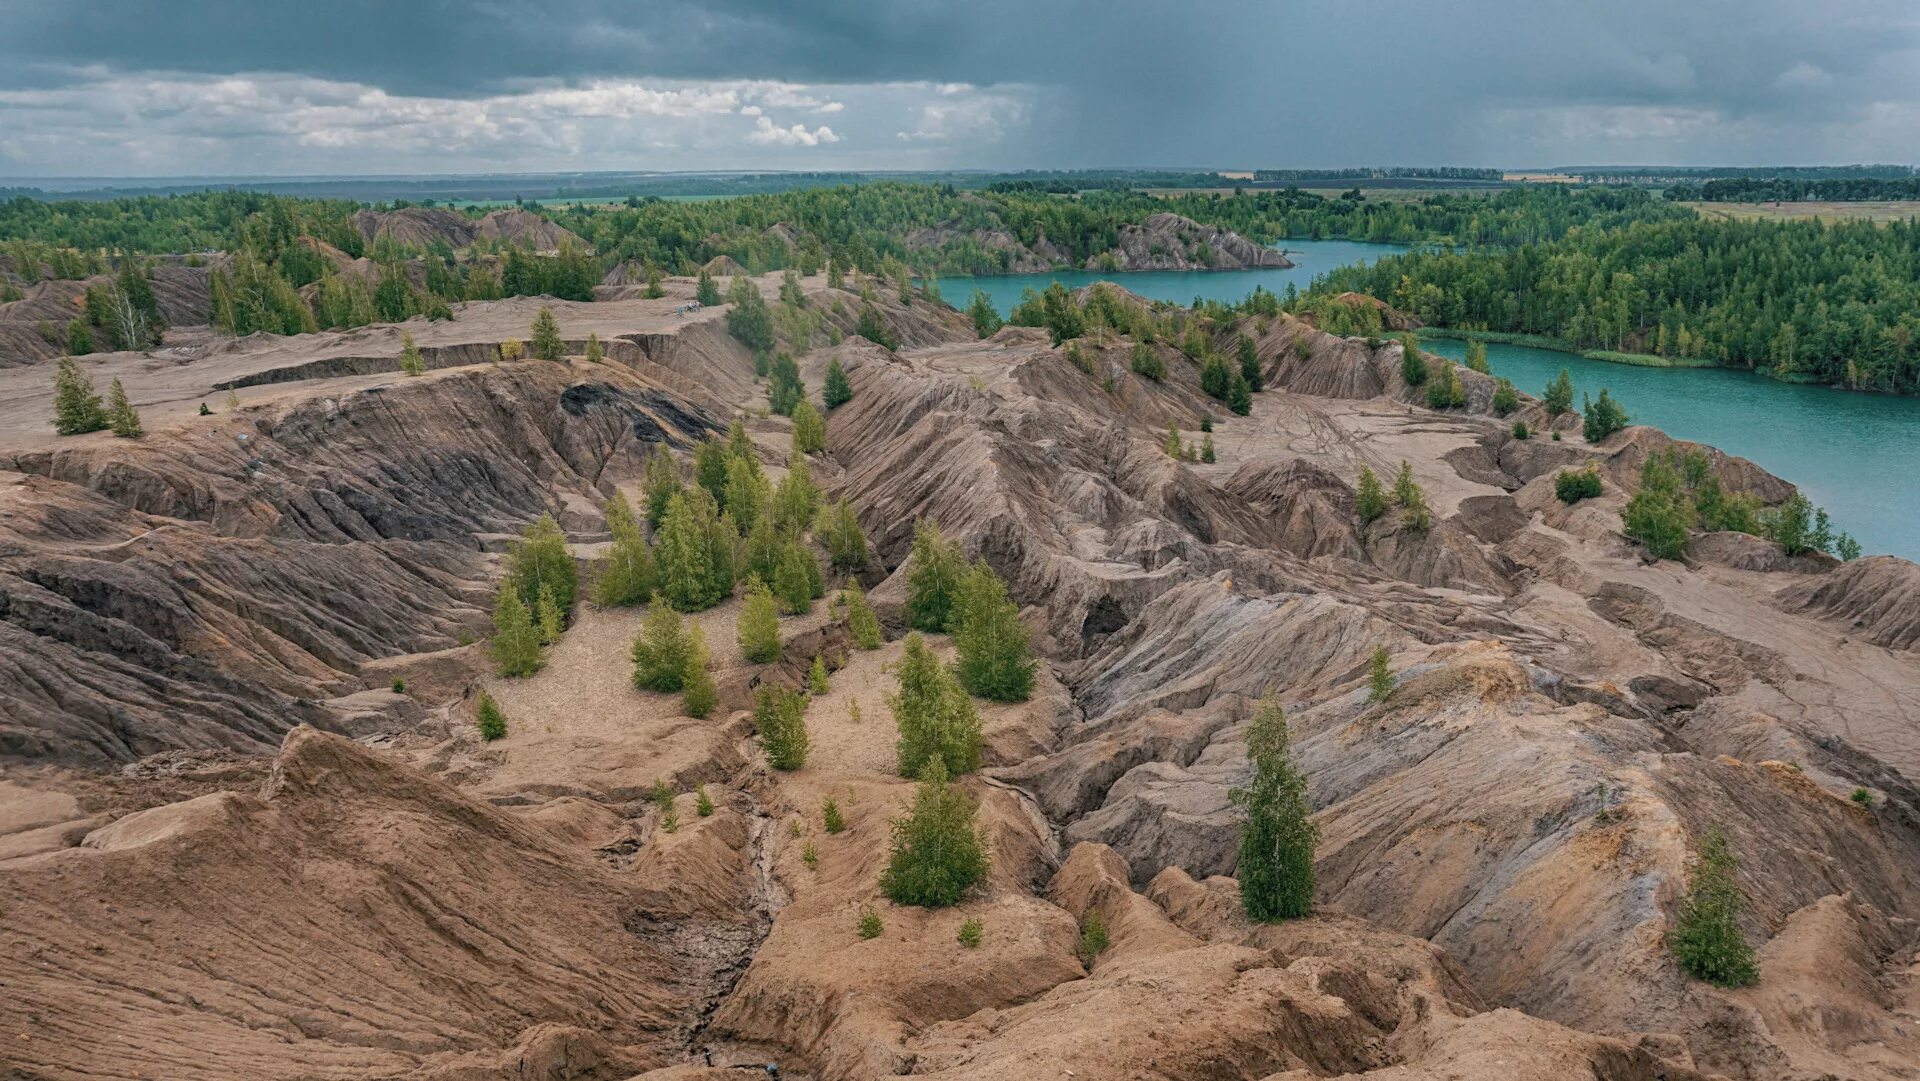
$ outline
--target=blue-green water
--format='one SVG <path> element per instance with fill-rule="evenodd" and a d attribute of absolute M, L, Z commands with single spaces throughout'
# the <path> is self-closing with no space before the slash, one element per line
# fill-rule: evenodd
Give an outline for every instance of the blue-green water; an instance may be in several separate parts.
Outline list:
<path fill-rule="evenodd" d="M 1259 286 L 1282 295 L 1289 283 L 1304 292 L 1314 278 L 1340 267 L 1408 251 L 1407 246 L 1339 240 L 1292 240 L 1282 243 L 1295 267 L 1228 271 L 1148 271 L 1124 273 L 1064 271 L 979 278 L 943 278 L 939 283 L 946 302 L 965 309 L 975 288 L 985 291 L 1003 316 L 1009 313 L 1027 287 L 1042 291 L 1055 280 L 1073 290 L 1101 281 L 1113 281 L 1140 296 L 1187 305 L 1197 298 L 1238 302 Z"/>
<path fill-rule="evenodd" d="M 1605 386 L 1630 414 L 1634 423 L 1654 425 L 1675 437 L 1705 443 L 1751 460 L 1794 483 L 1832 515 L 1836 528 L 1852 533 L 1867 554 L 1893 554 L 1920 561 L 1920 400 L 1784 383 L 1738 370 L 1634 367 L 1529 347 L 1488 344 L 1488 367 L 1526 393 L 1541 396 L 1547 383 L 1564 367 L 1572 374 L 1578 404 L 1581 393 L 1596 395 Z M 1466 342 L 1448 339 L 1424 339 L 1423 349 L 1456 359 L 1464 359 Z"/>
<path fill-rule="evenodd" d="M 1570 369 L 1578 391 L 1594 394 L 1606 386 L 1638 422 L 1653 425 L 1678 438 L 1699 441 L 1748 458 L 1801 487 L 1812 500 L 1828 509 L 1837 527 L 1853 534 L 1868 554 L 1893 554 L 1920 561 L 1920 399 L 1861 394 L 1779 382 L 1734 370 L 1642 368 L 1589 360 L 1572 354 L 1493 343 L 1488 350 L 1491 369 L 1537 397 L 1560 368 Z M 1403 246 L 1333 240 L 1285 242 L 1294 268 L 1237 271 L 1101 273 L 1073 271 L 941 281 L 948 302 L 964 307 L 975 287 L 984 290 L 1004 316 L 1027 288 L 1042 290 L 1055 279 L 1072 289 L 1109 279 L 1146 298 L 1189 304 L 1196 298 L 1238 302 L 1259 285 L 1281 295 L 1289 283 L 1304 291 L 1313 278 L 1335 268 L 1407 250 Z M 1430 338 L 1424 348 L 1458 359 L 1464 356 L 1465 342 Z"/>

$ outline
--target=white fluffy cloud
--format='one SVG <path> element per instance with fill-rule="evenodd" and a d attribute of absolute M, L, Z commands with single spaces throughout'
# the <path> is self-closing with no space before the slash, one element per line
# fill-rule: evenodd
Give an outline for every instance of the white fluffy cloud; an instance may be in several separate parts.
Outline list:
<path fill-rule="evenodd" d="M 524 83 L 479 97 L 404 95 L 367 84 L 279 73 L 202 74 L 81 70 L 63 84 L 0 90 L 0 176 L 232 175 L 653 168 L 918 167 L 973 163 L 1003 140 L 1031 87 L 981 89 L 914 82 L 819 86 L 767 80 L 684 81 L 605 79 L 569 84 Z M 897 130 L 924 131 L 926 146 L 904 146 L 890 135 Z M 796 118 L 791 113 L 833 118 L 833 125 Z"/>
<path fill-rule="evenodd" d="M 756 118 L 755 130 L 747 135 L 747 142 L 765 145 L 798 146 L 809 147 L 840 142 L 841 138 L 829 127 L 822 125 L 810 131 L 802 124 L 798 123 L 786 128 L 779 127 L 768 116 L 761 115 Z"/>

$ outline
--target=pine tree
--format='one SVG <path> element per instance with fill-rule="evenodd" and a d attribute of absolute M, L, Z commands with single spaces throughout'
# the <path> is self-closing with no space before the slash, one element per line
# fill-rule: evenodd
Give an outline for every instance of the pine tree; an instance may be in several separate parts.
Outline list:
<path fill-rule="evenodd" d="M 815 526 L 815 537 L 827 552 L 834 566 L 842 570 L 855 570 L 865 567 L 867 562 L 867 543 L 857 517 L 850 503 L 843 497 L 834 505 L 822 508 Z"/>
<path fill-rule="evenodd" d="M 1627 426 L 1630 418 L 1623 408 L 1611 397 L 1607 388 L 1603 387 L 1598 400 L 1583 399 L 1583 436 L 1588 443 L 1597 443 Z"/>
<path fill-rule="evenodd" d="M 402 371 L 408 376 L 419 376 L 425 373 L 425 365 L 423 355 L 409 332 L 403 332 L 400 365 Z"/>
<path fill-rule="evenodd" d="M 794 405 L 791 415 L 793 421 L 792 438 L 792 448 L 795 455 L 803 455 L 826 450 L 826 431 L 824 422 L 819 413 L 808 401 L 803 398 Z"/>
<path fill-rule="evenodd" d="M 590 332 L 585 345 L 584 359 L 591 363 L 600 363 L 604 361 L 605 355 L 604 347 L 596 333 Z"/>
<path fill-rule="evenodd" d="M 711 798 L 704 788 L 704 783 L 697 786 L 695 791 L 696 799 L 696 813 L 701 817 L 709 817 L 714 813 L 715 807 Z"/>
<path fill-rule="evenodd" d="M 960 654 L 956 673 L 961 684 L 973 695 L 1002 702 L 1024 701 L 1030 696 L 1036 663 L 1029 656 L 1029 632 L 1020 622 L 1018 608 L 1008 597 L 1004 584 L 984 561 L 977 562 L 963 578 L 956 596 L 953 640 Z"/>
<path fill-rule="evenodd" d="M 1403 528 L 1417 534 L 1425 535 L 1430 529 L 1432 522 L 1431 510 L 1426 502 L 1423 491 L 1418 485 L 1414 485 L 1405 503 L 1402 518 Z"/>
<path fill-rule="evenodd" d="M 683 693 L 683 711 L 687 716 L 698 719 L 707 717 L 717 704 L 717 689 L 708 667 L 709 655 L 701 628 L 696 622 L 690 630 L 688 652 L 682 683 Z"/>
<path fill-rule="evenodd" d="M 531 327 L 530 346 L 532 355 L 536 358 L 551 361 L 561 361 L 564 357 L 564 343 L 561 338 L 555 317 L 551 309 L 543 305 L 536 315 Z"/>
<path fill-rule="evenodd" d="M 143 433 L 143 427 L 120 379 L 115 378 L 110 385 L 106 411 L 108 424 L 115 436 L 123 438 L 139 438 Z"/>
<path fill-rule="evenodd" d="M 613 540 L 594 588 L 594 602 L 604 607 L 632 606 L 645 602 L 657 586 L 657 576 L 651 551 L 624 495 L 616 492 L 608 504 L 606 517 Z"/>
<path fill-rule="evenodd" d="M 1376 648 L 1370 659 L 1369 668 L 1369 701 L 1376 703 L 1384 701 L 1389 697 L 1396 685 L 1396 681 L 1390 669 L 1390 656 L 1385 646 Z"/>
<path fill-rule="evenodd" d="M 500 675 L 506 677 L 524 677 L 538 671 L 544 663 L 538 632 L 533 623 L 531 614 L 512 582 L 503 582 L 499 591 L 494 614 L 494 633 L 491 644 L 491 650 Z"/>
<path fill-rule="evenodd" d="M 90 327 L 84 319 L 76 318 L 69 321 L 67 325 L 66 348 L 69 356 L 82 356 L 95 352 L 95 343 Z M 57 346 L 59 342 L 55 341 L 51 343 Z"/>
<path fill-rule="evenodd" d="M 564 618 L 555 601 L 554 593 L 548 591 L 540 593 L 536 609 L 538 634 L 542 644 L 552 644 L 560 639 L 564 631 Z"/>
<path fill-rule="evenodd" d="M 1243 334 L 1238 336 L 1237 344 L 1240 374 L 1252 392 L 1259 392 L 1264 388 L 1263 376 L 1256 347 L 1252 339 Z"/>
<path fill-rule="evenodd" d="M 1409 506 L 1419 492 L 1418 486 L 1414 481 L 1410 463 L 1403 461 L 1397 475 L 1393 494 L 1395 504 L 1402 507 Z"/>
<path fill-rule="evenodd" d="M 54 380 L 55 428 L 58 435 L 82 434 L 107 428 L 109 422 L 99 396 L 94 390 L 92 380 L 71 357 L 62 357 L 57 366 Z"/>
<path fill-rule="evenodd" d="M 781 649 L 778 615 L 774 598 L 766 584 L 756 576 L 749 580 L 746 596 L 737 624 L 737 639 L 743 657 L 748 663 L 761 664 L 772 662 L 779 657 Z"/>
<path fill-rule="evenodd" d="M 808 692 L 816 697 L 827 694 L 830 689 L 829 676 L 822 655 L 816 654 L 810 667 L 808 678 Z"/>
<path fill-rule="evenodd" d="M 713 572 L 708 535 L 695 518 L 693 498 L 686 494 L 674 494 L 669 500 L 655 550 L 656 567 L 661 591 L 667 603 L 681 611 L 696 611 L 709 606 Z"/>
<path fill-rule="evenodd" d="M 833 410 L 851 400 L 853 393 L 847 374 L 839 358 L 835 357 L 829 361 L 823 389 L 823 400 L 827 410 Z"/>
<path fill-rule="evenodd" d="M 722 295 L 715 280 L 707 269 L 702 268 L 699 272 L 696 284 L 695 300 L 703 306 L 714 306 L 722 303 Z"/>
<path fill-rule="evenodd" d="M 984 831 L 975 827 L 975 806 L 963 789 L 950 785 L 946 769 L 937 759 L 930 762 L 918 786 L 912 810 L 893 823 L 890 861 L 880 880 L 881 890 L 895 903 L 937 908 L 958 903 L 969 889 L 985 877 L 989 865 L 988 842 Z"/>
<path fill-rule="evenodd" d="M 1252 405 L 1251 390 L 1246 380 L 1236 371 L 1231 376 L 1227 400 L 1230 411 L 1239 416 L 1250 416 Z"/>
<path fill-rule="evenodd" d="M 1753 952 L 1737 922 L 1745 901 L 1736 879 L 1738 861 L 1717 825 L 1702 838 L 1685 900 L 1668 943 L 1682 969 L 1694 977 L 1728 988 L 1749 985 L 1758 979 Z"/>
<path fill-rule="evenodd" d="M 1362 523 L 1369 523 L 1383 515 L 1387 508 L 1387 499 L 1377 476 L 1369 467 L 1363 465 L 1356 488 L 1354 506 L 1356 515 Z"/>
<path fill-rule="evenodd" d="M 1203 392 L 1216 399 L 1226 400 L 1231 381 L 1232 371 L 1225 359 L 1217 354 L 1208 354 L 1202 366 L 1200 376 L 1200 385 Z"/>
<path fill-rule="evenodd" d="M 1554 418 L 1571 410 L 1573 401 L 1574 387 L 1568 370 L 1564 368 L 1547 386 L 1543 401 L 1549 417 Z"/>
<path fill-rule="evenodd" d="M 743 535 L 750 535 L 764 515 L 770 521 L 772 490 L 756 460 L 749 456 L 729 455 L 727 463 L 727 477 L 725 506 Z"/>
<path fill-rule="evenodd" d="M 1499 376 L 1496 381 L 1496 387 L 1491 404 L 1496 414 L 1503 417 L 1509 415 L 1518 409 L 1519 403 L 1517 391 L 1509 380 Z"/>
<path fill-rule="evenodd" d="M 696 449 L 693 464 L 693 476 L 695 483 L 706 490 L 720 508 L 726 508 L 729 483 L 728 470 L 731 460 L 726 444 L 716 436 L 709 434 Z"/>
<path fill-rule="evenodd" d="M 1309 812 L 1306 780 L 1291 760 L 1288 722 L 1277 700 L 1267 699 L 1258 708 L 1247 732 L 1247 752 L 1254 771 L 1248 787 L 1231 792 L 1233 802 L 1242 809 L 1237 873 L 1243 907 L 1253 922 L 1271 922 L 1310 915 L 1315 887 L 1314 850 L 1318 834 Z"/>
<path fill-rule="evenodd" d="M 651 607 L 631 650 L 631 657 L 634 665 L 633 682 L 640 689 L 670 693 L 682 690 L 691 664 L 694 640 L 689 634 L 679 613 L 656 593 Z"/>
<path fill-rule="evenodd" d="M 831 795 L 824 799 L 822 810 L 823 818 L 823 827 L 828 834 L 833 835 L 846 831 L 846 824 L 837 802 Z"/>
<path fill-rule="evenodd" d="M 1178 427 L 1170 423 L 1168 430 L 1162 442 L 1162 449 L 1168 456 L 1178 460 L 1182 453 L 1182 440 Z"/>
<path fill-rule="evenodd" d="M 810 612 L 813 597 L 812 582 L 817 566 L 802 542 L 796 538 L 790 538 L 785 544 L 775 571 L 773 589 L 783 608 L 788 614 L 798 615 Z"/>
<path fill-rule="evenodd" d="M 1201 462 L 1211 464 L 1216 462 L 1217 454 L 1215 445 L 1211 433 L 1207 433 L 1203 435 L 1199 457 Z"/>
<path fill-rule="evenodd" d="M 746 461 L 758 471 L 758 463 L 754 446 L 748 434 L 742 417 L 736 415 L 729 423 L 727 439 L 727 449 L 730 457 Z"/>
<path fill-rule="evenodd" d="M 482 690 L 479 700 L 476 717 L 479 731 L 482 739 L 489 742 L 504 737 L 507 731 L 507 723 L 503 712 L 490 694 Z"/>
<path fill-rule="evenodd" d="M 662 282 L 662 276 L 658 267 L 649 263 L 646 270 L 645 285 L 642 296 L 646 299 L 655 299 L 664 297 L 665 293 Z"/>
<path fill-rule="evenodd" d="M 763 684 L 757 693 L 754 716 L 759 738 L 773 768 L 785 771 L 798 769 L 805 765 L 810 743 L 804 717 L 807 701 L 804 696 L 790 689 Z"/>
<path fill-rule="evenodd" d="M 538 612 L 542 595 L 551 593 L 556 608 L 563 617 L 572 611 L 578 592 L 578 567 L 567 546 L 565 535 L 551 514 L 544 514 L 524 530 L 522 539 L 514 544 L 508 555 L 508 577 L 515 584 L 530 612 Z"/>
<path fill-rule="evenodd" d="M 647 495 L 647 524 L 657 529 L 666 518 L 666 503 L 683 490 L 680 480 L 680 465 L 674 461 L 674 454 L 666 448 L 666 444 L 654 444 L 652 456 L 647 459 L 647 478 L 641 482 L 641 491 Z"/>
<path fill-rule="evenodd" d="M 938 633 L 947 629 L 960 579 L 965 570 L 965 564 L 958 553 L 945 539 L 934 521 L 922 520 L 916 524 L 914 539 L 909 559 L 908 594 L 905 607 L 908 625 L 915 629 Z"/>
<path fill-rule="evenodd" d="M 1490 370 L 1487 360 L 1487 350 L 1484 341 L 1477 339 L 1469 339 L 1466 348 L 1466 364 L 1471 370 L 1483 374 L 1490 374 Z"/>
<path fill-rule="evenodd" d="M 818 506 L 819 492 L 811 480 L 810 469 L 805 456 L 796 456 L 790 461 L 787 474 L 775 489 L 772 502 L 774 527 L 787 535 L 798 535 L 813 523 Z"/>
<path fill-rule="evenodd" d="M 1402 379 L 1410 387 L 1418 387 L 1425 384 L 1429 373 L 1415 338 L 1411 333 L 1401 335 L 1402 353 Z"/>
<path fill-rule="evenodd" d="M 738 550 L 737 563 L 739 574 L 744 577 L 758 577 L 771 588 L 783 550 L 784 540 L 773 524 L 773 517 L 769 509 L 758 514 L 751 529 L 744 538 Z"/>
<path fill-rule="evenodd" d="M 883 642 L 883 634 L 878 620 L 857 583 L 851 583 L 841 594 L 845 607 L 849 630 L 857 648 L 864 650 L 878 649 Z"/>
<path fill-rule="evenodd" d="M 969 305 L 968 312 L 978 338 L 985 339 L 999 330 L 1004 324 L 990 297 L 982 290 L 976 289 L 972 294 Z"/>
<path fill-rule="evenodd" d="M 1668 455 L 1655 453 L 1649 456 L 1643 464 L 1639 487 L 1623 512 L 1623 529 L 1628 537 L 1645 545 L 1655 559 L 1679 559 L 1685 555 L 1690 543 L 1690 531 L 1697 519 L 1697 510 L 1689 494 L 1685 489 L 1679 472 Z"/>
<path fill-rule="evenodd" d="M 920 776 L 929 762 L 938 761 L 950 776 L 975 770 L 981 762 L 982 737 L 980 723 L 972 702 L 950 669 L 939 661 L 918 633 L 908 635 L 903 656 L 897 668 L 898 692 L 886 698 L 900 730 L 897 751 L 899 773 L 906 777 Z"/>

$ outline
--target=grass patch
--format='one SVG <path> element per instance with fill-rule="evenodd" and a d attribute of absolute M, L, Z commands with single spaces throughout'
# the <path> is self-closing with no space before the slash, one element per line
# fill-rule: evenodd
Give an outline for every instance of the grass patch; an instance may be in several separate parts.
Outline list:
<path fill-rule="evenodd" d="M 1440 327 L 1421 327 L 1416 332 L 1420 337 L 1472 341 L 1519 346 L 1572 354 L 1591 360 L 1643 367 L 1676 368 L 1706 368 L 1719 366 L 1717 362 L 1706 358 L 1682 357 L 1664 357 L 1658 355 L 1582 349 L 1567 340 L 1547 335 L 1460 329 Z"/>

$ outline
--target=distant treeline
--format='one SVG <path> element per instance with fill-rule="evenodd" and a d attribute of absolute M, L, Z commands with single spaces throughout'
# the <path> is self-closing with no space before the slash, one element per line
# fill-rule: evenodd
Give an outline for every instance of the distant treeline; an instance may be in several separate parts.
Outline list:
<path fill-rule="evenodd" d="M 1909 176 L 1902 178 L 1849 178 L 1813 179 L 1780 177 L 1719 179 L 1698 183 L 1675 184 L 1666 189 L 1665 198 L 1676 201 L 1740 202 L 1751 203 L 1777 201 L 1883 201 L 1920 199 L 1920 177 Z"/>
<path fill-rule="evenodd" d="M 1253 172 L 1254 182 L 1266 184 L 1307 184 L 1374 179 L 1408 179 L 1498 181 L 1504 178 L 1503 170 L 1496 168 L 1457 167 L 1363 167 L 1334 169 L 1260 169 Z"/>
<path fill-rule="evenodd" d="M 200 194 L 214 189 L 367 202 L 409 201 L 418 204 L 439 202 L 538 200 L 613 202 L 654 198 L 717 198 L 869 183 L 894 182 L 942 184 L 961 189 L 986 189 L 1009 184 L 1037 184 L 1032 190 L 1073 191 L 1094 189 L 1217 187 L 1226 183 L 1218 173 L 1201 170 L 1161 169 L 1084 169 L 1076 170 L 859 172 L 841 171 L 741 173 L 599 173 L 339 178 L 243 178 L 214 185 L 202 180 L 56 190 L 27 187 L 0 188 L 0 199 L 24 197 L 45 201 L 102 202 L 134 197 Z"/>
<path fill-rule="evenodd" d="M 1743 179 L 1899 179 L 1915 176 L 1913 166 L 1880 164 L 1852 164 L 1824 166 L 1596 166 L 1562 167 L 1550 171 L 1589 179 L 1629 182 L 1660 183 L 1678 180 Z"/>

